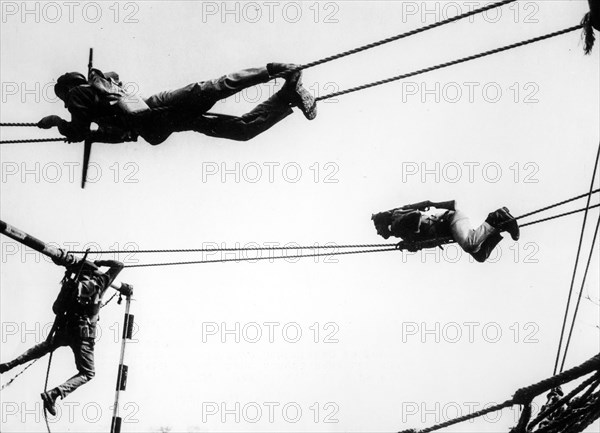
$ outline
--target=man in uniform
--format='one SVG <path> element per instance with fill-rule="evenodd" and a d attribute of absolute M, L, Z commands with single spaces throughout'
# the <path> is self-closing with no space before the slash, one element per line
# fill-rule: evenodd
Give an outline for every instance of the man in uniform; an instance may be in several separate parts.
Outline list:
<path fill-rule="evenodd" d="M 46 392 L 41 395 L 45 408 L 51 415 L 56 416 L 56 401 L 59 396 L 64 399 L 70 393 L 93 378 L 95 374 L 94 365 L 94 348 L 97 324 L 103 296 L 123 267 L 122 263 L 112 260 L 90 262 L 82 264 L 68 264 L 58 261 L 54 262 L 66 266 L 66 272 L 61 284 L 61 289 L 52 309 L 56 316 L 53 328 L 48 338 L 12 361 L 0 365 L 0 373 L 4 373 L 17 366 L 39 358 L 51 352 L 60 347 L 69 346 L 73 352 L 78 373 L 64 383 Z M 132 291 L 131 286 L 123 283 L 120 292 L 126 296 L 131 296 Z M 110 267 L 106 272 L 101 272 L 97 267 Z"/>
<path fill-rule="evenodd" d="M 438 202 L 424 201 L 372 215 L 372 220 L 379 235 L 386 239 L 392 236 L 401 238 L 409 245 L 416 245 L 420 242 L 434 241 L 437 239 L 450 238 L 479 262 L 485 262 L 495 247 L 504 238 L 499 234 L 506 230 L 515 241 L 519 239 L 520 233 L 518 224 L 507 208 L 503 207 L 489 214 L 484 223 L 473 230 L 469 218 L 461 211 L 456 209 L 456 205 L 454 201 Z"/>
<path fill-rule="evenodd" d="M 139 135 L 152 145 L 163 143 L 173 132 L 194 131 L 210 136 L 240 141 L 247 141 L 268 129 L 292 113 L 292 107 L 298 107 L 309 120 L 316 118 L 316 101 L 301 84 L 302 71 L 293 71 L 297 66 L 292 64 L 270 63 L 264 67 L 247 69 L 212 80 L 197 82 L 176 90 L 161 92 L 144 100 L 125 91 L 116 73 L 110 72 L 105 74 L 95 68 L 91 70 L 89 79 L 75 72 L 62 75 L 57 81 L 54 90 L 71 114 L 72 120 L 69 122 L 56 115 L 44 117 L 38 124 L 39 128 L 48 129 L 56 126 L 68 141 L 74 142 L 86 140 L 115 143 L 135 141 Z M 249 87 L 270 81 L 282 73 L 286 81 L 279 91 L 248 113 L 241 116 L 233 116 L 207 113 L 218 102 Z M 99 126 L 98 130 L 90 131 L 92 122 Z"/>

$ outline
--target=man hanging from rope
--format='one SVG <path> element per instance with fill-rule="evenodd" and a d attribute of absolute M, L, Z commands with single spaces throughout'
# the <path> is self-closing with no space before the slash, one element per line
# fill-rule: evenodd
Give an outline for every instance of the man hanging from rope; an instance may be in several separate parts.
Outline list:
<path fill-rule="evenodd" d="M 56 316 L 52 330 L 46 340 L 30 349 L 12 361 L 0 365 L 0 373 L 4 373 L 17 366 L 42 357 L 60 347 L 69 346 L 73 352 L 78 373 L 59 386 L 41 394 L 44 407 L 52 416 L 56 416 L 56 401 L 59 396 L 64 399 L 70 393 L 93 378 L 95 374 L 94 365 L 94 348 L 97 324 L 103 295 L 123 268 L 123 264 L 113 260 L 97 261 L 92 263 L 86 261 L 87 265 L 67 263 L 56 259 L 55 263 L 66 267 L 66 272 L 61 283 L 61 289 L 52 309 Z M 131 287 L 123 283 L 120 293 L 126 296 L 130 296 L 132 291 Z M 110 267 L 106 272 L 99 271 L 98 267 Z"/>
<path fill-rule="evenodd" d="M 371 218 L 379 235 L 386 239 L 392 236 L 398 237 L 403 239 L 409 250 L 414 251 L 419 248 L 410 247 L 420 243 L 435 246 L 437 240 L 450 238 L 459 244 L 462 249 L 473 257 L 479 262 L 485 262 L 495 247 L 504 238 L 499 234 L 506 230 L 515 241 L 519 239 L 520 233 L 519 226 L 506 207 L 501 208 L 489 214 L 484 223 L 474 230 L 469 219 L 462 211 L 456 209 L 455 201 L 438 202 L 424 201 L 383 212 L 374 214 Z"/>
<path fill-rule="evenodd" d="M 316 117 L 316 103 L 314 98 L 301 84 L 302 71 L 293 71 L 297 66 L 292 64 L 270 63 L 264 67 L 247 69 L 216 79 L 194 83 L 176 90 L 161 92 L 145 100 L 126 93 L 116 73 L 103 73 L 96 69 L 91 69 L 89 79 L 76 72 L 65 74 L 59 77 L 54 88 L 56 95 L 64 102 L 72 117 L 70 123 L 56 115 L 44 117 L 38 124 L 38 128 L 49 129 L 56 126 L 69 141 L 76 142 L 86 140 L 115 143 L 135 141 L 139 135 L 152 145 L 163 143 L 173 132 L 194 131 L 210 136 L 240 141 L 247 141 L 268 129 L 292 113 L 292 107 L 298 107 L 309 121 Z M 286 82 L 279 91 L 249 112 L 239 117 L 207 113 L 217 101 L 227 98 L 249 87 L 270 81 L 279 74 L 283 74 Z M 89 131 L 92 123 L 99 125 L 97 130 Z"/>

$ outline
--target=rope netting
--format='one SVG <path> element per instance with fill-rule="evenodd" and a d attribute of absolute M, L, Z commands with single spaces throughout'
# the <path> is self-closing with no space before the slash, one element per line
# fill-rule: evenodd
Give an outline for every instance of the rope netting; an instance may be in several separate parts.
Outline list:
<path fill-rule="evenodd" d="M 517 426 L 508 433 L 579 433 L 600 417 L 600 353 L 583 363 L 583 364 L 527 387 L 522 388 L 516 391 L 512 398 L 502 403 L 419 430 L 411 429 L 403 430 L 398 433 L 428 433 L 483 416 L 489 413 L 494 412 L 517 405 L 523 405 L 523 410 Z M 532 413 L 531 406 L 533 400 L 551 390 L 557 389 L 567 384 L 571 384 L 577 380 L 591 373 L 595 373 L 577 386 L 571 392 L 548 405 L 543 406 L 534 420 L 530 421 Z"/>

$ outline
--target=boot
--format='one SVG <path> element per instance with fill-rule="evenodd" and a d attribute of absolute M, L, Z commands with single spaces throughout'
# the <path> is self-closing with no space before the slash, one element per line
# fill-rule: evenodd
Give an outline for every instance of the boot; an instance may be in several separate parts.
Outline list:
<path fill-rule="evenodd" d="M 282 93 L 292 106 L 300 108 L 304 115 L 308 120 L 312 120 L 316 117 L 317 113 L 316 103 L 315 99 L 302 85 L 301 79 L 302 75 L 302 71 L 295 71 L 286 78 L 286 82 L 281 89 Z"/>
<path fill-rule="evenodd" d="M 518 241 L 520 237 L 520 230 L 517 222 L 506 207 L 502 207 L 499 211 L 504 217 L 506 222 L 503 225 L 502 229 L 508 232 L 511 236 L 514 241 Z"/>
<path fill-rule="evenodd" d="M 56 410 L 56 401 L 60 395 L 60 391 L 56 388 L 51 390 L 43 393 L 42 392 L 41 397 L 43 401 L 44 409 L 53 416 L 56 416 L 57 411 Z"/>
<path fill-rule="evenodd" d="M 4 363 L 0 364 L 0 374 L 6 373 L 7 372 L 13 368 L 15 367 L 14 362 L 6 362 L 8 363 Z"/>
<path fill-rule="evenodd" d="M 488 237 L 482 244 L 480 248 L 477 252 L 470 253 L 473 258 L 478 262 L 481 263 L 485 262 L 491 253 L 498 244 L 503 238 L 498 231 Z"/>
<path fill-rule="evenodd" d="M 289 63 L 269 63 L 266 67 L 269 74 L 272 77 L 281 73 L 295 69 L 299 66 L 298 65 Z M 283 77 L 287 79 L 290 74 L 285 74 Z"/>
<path fill-rule="evenodd" d="M 493 227 L 501 231 L 507 231 L 511 236 L 514 241 L 518 241 L 520 237 L 520 230 L 518 224 L 513 216 L 509 212 L 508 208 L 504 207 L 489 214 L 485 221 Z"/>

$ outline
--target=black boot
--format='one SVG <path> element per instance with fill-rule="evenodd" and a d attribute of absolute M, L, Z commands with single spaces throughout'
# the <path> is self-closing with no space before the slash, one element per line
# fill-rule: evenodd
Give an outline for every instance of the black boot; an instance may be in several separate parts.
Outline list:
<path fill-rule="evenodd" d="M 266 67 L 268 72 L 270 76 L 274 76 L 287 71 L 292 71 L 292 70 L 297 68 L 299 66 L 295 64 L 281 63 L 269 63 Z M 282 77 L 286 78 L 291 74 L 286 74 Z"/>
<path fill-rule="evenodd" d="M 60 391 L 56 388 L 51 390 L 43 393 L 42 392 L 41 397 L 43 401 L 44 409 L 53 416 L 56 416 L 57 411 L 56 410 L 56 401 L 60 395 Z"/>
<path fill-rule="evenodd" d="M 520 230 L 517 222 L 506 207 L 503 207 L 489 214 L 485 221 L 493 227 L 501 231 L 507 231 L 511 236 L 514 241 L 518 241 L 520 237 Z"/>
<path fill-rule="evenodd" d="M 8 363 L 4 363 L 0 364 L 0 374 L 6 373 L 7 372 L 13 368 L 15 366 L 13 362 L 6 362 Z"/>
<path fill-rule="evenodd" d="M 303 87 L 301 82 L 302 72 L 300 71 L 295 71 L 286 78 L 286 82 L 282 87 L 281 91 L 287 101 L 293 106 L 300 108 L 304 115 L 309 120 L 313 120 L 317 114 L 317 110 L 315 98 Z"/>
<path fill-rule="evenodd" d="M 496 232 L 488 237 L 482 244 L 479 250 L 474 253 L 470 253 L 473 258 L 478 262 L 482 263 L 486 261 L 489 256 L 494 249 L 503 238 L 500 233 Z"/>

